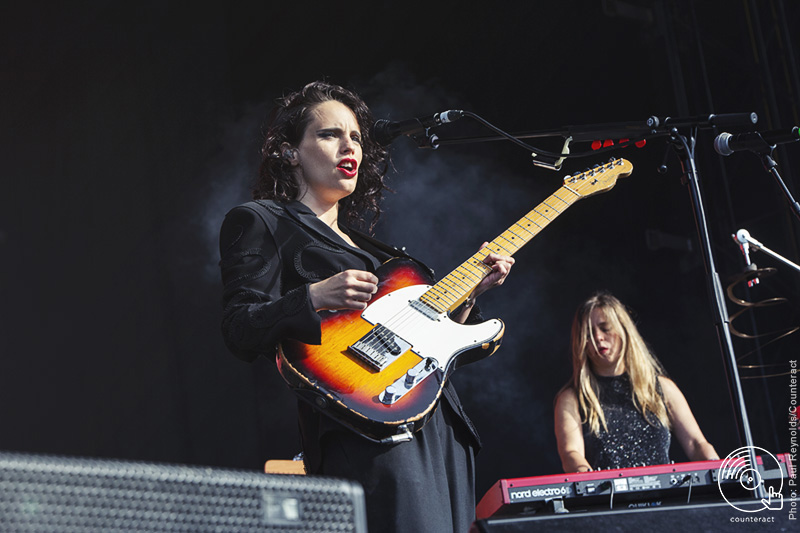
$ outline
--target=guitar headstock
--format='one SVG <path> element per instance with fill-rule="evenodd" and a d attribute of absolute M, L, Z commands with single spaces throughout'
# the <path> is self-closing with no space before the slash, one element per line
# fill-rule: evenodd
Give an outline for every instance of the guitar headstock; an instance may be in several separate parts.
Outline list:
<path fill-rule="evenodd" d="M 568 188 L 580 196 L 585 197 L 607 191 L 614 187 L 618 178 L 623 178 L 629 176 L 632 172 L 633 167 L 631 163 L 624 159 L 612 159 L 609 162 L 601 165 L 597 165 L 593 168 L 583 172 L 569 176 L 564 178 L 564 186 Z"/>

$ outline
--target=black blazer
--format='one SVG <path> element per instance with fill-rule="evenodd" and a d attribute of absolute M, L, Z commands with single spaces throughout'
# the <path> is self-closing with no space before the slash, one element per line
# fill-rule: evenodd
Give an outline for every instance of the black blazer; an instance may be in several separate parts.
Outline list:
<path fill-rule="evenodd" d="M 296 201 L 287 204 L 266 200 L 260 200 L 235 207 L 225 216 L 220 235 L 220 264 L 224 286 L 222 328 L 225 343 L 233 354 L 246 361 L 251 361 L 260 355 L 275 357 L 278 343 L 287 337 L 308 344 L 319 344 L 321 340 L 321 319 L 311 304 L 308 285 L 349 269 L 356 269 L 374 272 L 380 264 L 394 256 L 413 259 L 401 250 L 393 248 L 350 228 L 342 227 L 360 248 L 351 246 L 321 220 L 305 205 Z M 443 393 L 472 436 L 476 449 L 481 445 L 477 432 L 465 413 L 452 385 L 448 381 Z M 481 321 L 477 306 L 470 315 L 468 322 Z"/>

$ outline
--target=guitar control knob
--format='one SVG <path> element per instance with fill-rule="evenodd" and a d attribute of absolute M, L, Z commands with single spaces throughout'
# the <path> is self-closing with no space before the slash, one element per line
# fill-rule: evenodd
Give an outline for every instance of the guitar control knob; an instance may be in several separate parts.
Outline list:
<path fill-rule="evenodd" d="M 406 374 L 405 381 L 406 386 L 411 387 L 415 385 L 419 378 L 419 369 L 415 367 L 409 369 Z"/>
<path fill-rule="evenodd" d="M 394 385 L 390 385 L 386 387 L 384 392 L 383 397 L 381 401 L 385 404 L 390 404 L 394 403 L 399 396 L 398 392 Z"/>

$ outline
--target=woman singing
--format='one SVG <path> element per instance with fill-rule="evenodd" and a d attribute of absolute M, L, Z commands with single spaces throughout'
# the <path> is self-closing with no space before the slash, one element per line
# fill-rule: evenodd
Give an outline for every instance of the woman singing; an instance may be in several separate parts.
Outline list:
<path fill-rule="evenodd" d="M 281 340 L 293 339 L 309 345 L 321 343 L 320 310 L 365 309 L 377 290 L 376 268 L 393 256 L 409 257 L 357 230 L 356 226 L 370 230 L 379 216 L 386 169 L 386 151 L 370 139 L 371 113 L 359 96 L 339 86 L 316 81 L 279 100 L 265 134 L 259 180 L 254 190 L 255 201 L 229 211 L 221 229 L 220 246 L 224 295 L 223 334 L 230 351 L 248 362 L 259 356 L 273 357 Z M 478 435 L 465 413 L 452 385 L 448 382 L 433 416 L 409 443 L 385 444 L 370 441 L 323 415 L 306 402 L 298 402 L 299 423 L 307 473 L 356 479 L 365 489 L 369 530 L 379 532 L 402 531 L 416 532 L 467 531 L 474 518 L 474 455 L 479 447 Z M 480 320 L 473 300 L 485 291 L 503 283 L 513 263 L 513 258 L 490 254 L 485 261 L 493 270 L 477 287 L 467 302 L 453 313 L 452 319 L 461 322 Z"/>
<path fill-rule="evenodd" d="M 683 395 L 674 382 L 665 376 L 662 366 L 650 352 L 623 304 L 611 294 L 601 293 L 588 299 L 577 310 L 572 326 L 571 341 L 573 372 L 572 380 L 557 395 L 555 409 L 555 429 L 562 466 L 565 472 L 580 472 L 596 469 L 621 468 L 670 463 L 669 452 L 671 432 L 675 435 L 689 459 L 693 461 L 718 459 L 718 455 L 701 431 Z"/>

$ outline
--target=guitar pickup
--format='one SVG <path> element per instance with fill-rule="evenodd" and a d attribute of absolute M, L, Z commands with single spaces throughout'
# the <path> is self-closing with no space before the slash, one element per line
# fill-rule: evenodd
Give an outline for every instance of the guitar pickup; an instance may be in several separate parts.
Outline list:
<path fill-rule="evenodd" d="M 383 325 L 378 324 L 368 333 L 348 348 L 351 352 L 373 369 L 381 372 L 401 355 L 411 348 L 411 344 L 405 341 Z"/>

